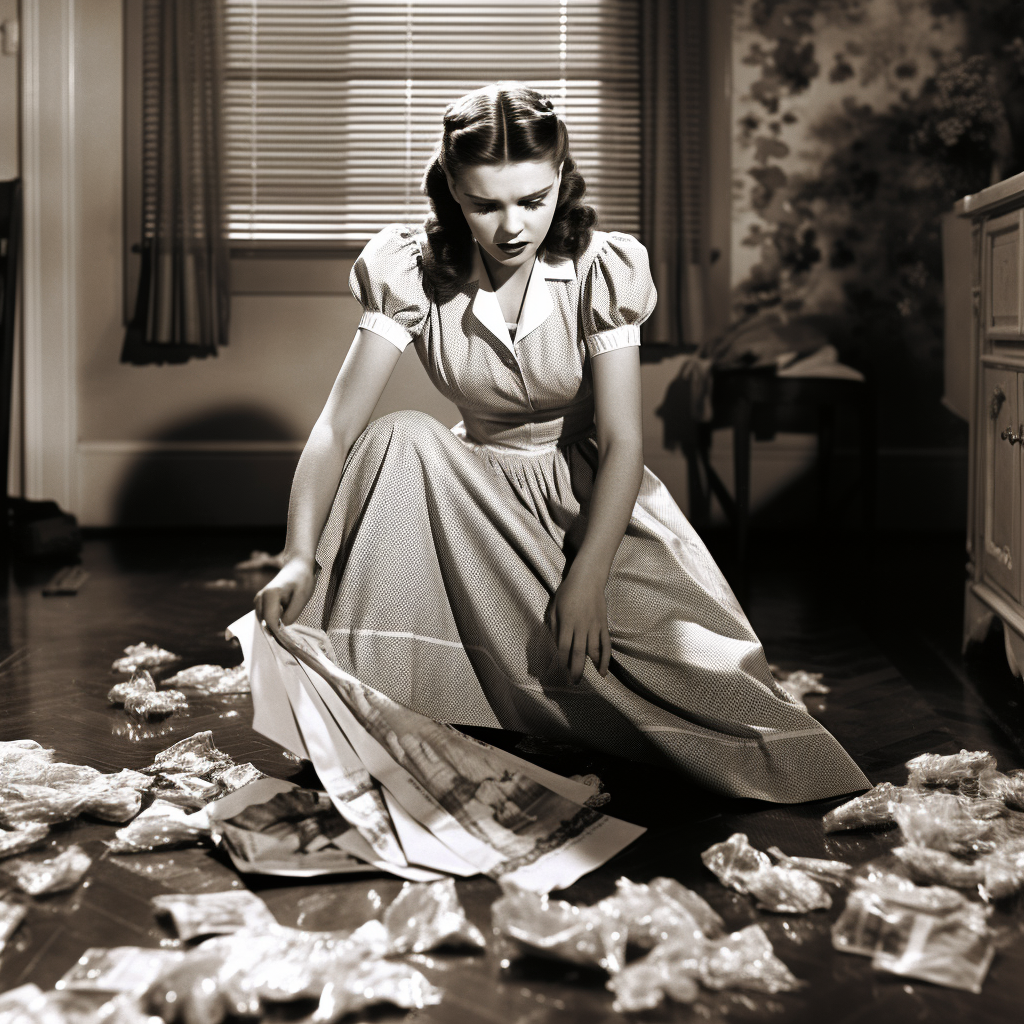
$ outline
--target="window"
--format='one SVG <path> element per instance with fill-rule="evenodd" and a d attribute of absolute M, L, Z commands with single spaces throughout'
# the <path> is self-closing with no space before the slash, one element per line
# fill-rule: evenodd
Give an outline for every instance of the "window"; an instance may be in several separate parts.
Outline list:
<path fill-rule="evenodd" d="M 549 95 L 570 128 L 574 154 L 604 228 L 639 232 L 640 127 L 637 0 L 522 0 L 514 2 L 380 0 L 366 3 L 336 0 L 226 0 L 225 182 L 230 240 L 240 248 L 358 248 L 385 223 L 421 221 L 429 209 L 418 188 L 424 167 L 438 137 L 443 108 L 455 97 L 494 80 L 519 80 Z"/>

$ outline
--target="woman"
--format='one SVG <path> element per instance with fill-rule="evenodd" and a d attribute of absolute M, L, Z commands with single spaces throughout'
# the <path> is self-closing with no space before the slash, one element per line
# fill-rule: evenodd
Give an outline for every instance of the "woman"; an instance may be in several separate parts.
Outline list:
<path fill-rule="evenodd" d="M 284 567 L 254 602 L 268 626 L 296 621 L 327 630 L 339 665 L 393 698 L 443 722 L 498 727 L 572 741 L 678 769 L 718 792 L 791 803 L 865 788 L 868 782 L 836 740 L 774 682 L 760 644 L 719 571 L 665 488 L 642 464 L 639 357 L 640 328 L 657 301 L 645 249 L 629 235 L 593 231 L 595 213 L 581 201 L 586 187 L 570 156 L 567 130 L 549 101 L 527 88 L 494 85 L 464 97 L 445 111 L 442 140 L 423 180 L 434 214 L 422 231 L 391 225 L 370 241 L 354 265 L 350 284 L 365 310 L 355 339 L 297 466 L 291 497 Z M 419 412 L 369 419 L 401 352 L 411 342 L 435 385 L 460 408 L 464 420 L 451 431 Z"/>

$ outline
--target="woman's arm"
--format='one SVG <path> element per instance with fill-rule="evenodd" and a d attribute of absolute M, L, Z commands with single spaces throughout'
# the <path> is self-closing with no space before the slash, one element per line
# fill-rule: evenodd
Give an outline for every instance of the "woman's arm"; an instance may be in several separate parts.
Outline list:
<path fill-rule="evenodd" d="M 336 494 L 346 459 L 353 444 L 365 428 L 401 354 L 396 346 L 371 331 L 359 329 L 343 364 L 324 408 L 314 426 L 297 464 L 290 495 L 284 566 L 271 582 L 256 595 L 254 603 L 258 616 L 275 632 L 280 621 L 287 625 L 294 622 L 313 593 L 316 548 Z"/>
<path fill-rule="evenodd" d="M 593 379 L 599 459 L 584 540 L 549 609 L 548 621 L 558 642 L 560 658 L 574 680 L 580 678 L 588 654 L 601 675 L 607 674 L 611 650 L 604 591 L 613 561 L 628 524 L 639 490 L 643 473 L 640 371 L 638 347 L 632 346 L 607 351 L 593 358 Z"/>

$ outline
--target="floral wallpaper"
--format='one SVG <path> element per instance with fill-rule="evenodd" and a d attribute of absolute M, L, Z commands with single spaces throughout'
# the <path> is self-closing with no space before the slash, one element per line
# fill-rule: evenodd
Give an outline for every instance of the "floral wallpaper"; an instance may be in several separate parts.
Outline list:
<path fill-rule="evenodd" d="M 872 371 L 879 390 L 882 445 L 947 446 L 965 443 L 965 426 L 939 404 L 942 388 L 942 275 L 939 218 L 959 197 L 1024 169 L 1024 2 L 1004 0 L 735 0 L 733 63 L 734 168 L 733 239 L 733 322 L 755 317 L 810 318 L 826 326 L 845 360 Z"/>

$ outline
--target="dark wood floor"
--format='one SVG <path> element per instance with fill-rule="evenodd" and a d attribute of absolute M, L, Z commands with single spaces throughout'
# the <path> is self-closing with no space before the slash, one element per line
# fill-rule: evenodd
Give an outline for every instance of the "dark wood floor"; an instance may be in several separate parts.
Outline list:
<path fill-rule="evenodd" d="M 807 539 L 779 536 L 756 542 L 746 606 L 772 661 L 824 672 L 833 692 L 812 707 L 874 780 L 902 779 L 901 765 L 918 752 L 989 748 L 1004 768 L 1024 766 L 1021 684 L 1006 669 L 998 636 L 960 658 L 959 620 L 963 570 L 961 538 L 884 538 L 869 552 L 840 537 Z M 108 771 L 148 764 L 153 754 L 180 737 L 210 727 L 220 748 L 272 775 L 294 777 L 298 767 L 251 730 L 248 697 L 193 701 L 190 715 L 145 732 L 128 728 L 124 713 L 106 706 L 110 662 L 129 642 L 154 641 L 196 662 L 236 663 L 240 654 L 223 639 L 223 627 L 247 609 L 265 575 L 236 575 L 230 567 L 253 547 L 273 547 L 279 535 L 237 531 L 199 534 L 141 534 L 91 537 L 82 557 L 90 578 L 76 597 L 44 598 L 40 592 L 49 569 L 15 568 L 0 599 L 0 739 L 31 738 L 56 748 L 60 757 Z M 797 917 L 754 912 L 748 899 L 724 890 L 701 866 L 700 851 L 739 830 L 762 848 L 776 843 L 788 853 L 866 861 L 892 846 L 892 834 L 824 837 L 819 818 L 832 803 L 784 807 L 714 798 L 683 781 L 602 756 L 564 755 L 542 759 L 545 765 L 567 773 L 596 770 L 613 794 L 608 811 L 647 826 L 650 831 L 611 863 L 577 883 L 567 896 L 587 903 L 607 894 L 620 874 L 639 881 L 670 874 L 704 895 L 733 927 L 762 922 L 782 959 L 808 985 L 798 993 L 769 997 L 737 993 L 705 994 L 696 1008 L 672 1006 L 640 1016 L 643 1021 L 707 1020 L 800 1022 L 1017 1021 L 1024 996 L 1024 937 L 1012 911 L 1000 917 L 1007 935 L 980 997 L 874 973 L 866 959 L 833 952 L 828 929 L 838 910 Z M 186 850 L 98 860 L 86 888 L 38 902 L 0 961 L 0 992 L 28 980 L 49 988 L 89 946 L 158 945 L 171 937 L 150 911 L 149 897 L 157 893 L 224 889 L 243 883 L 212 851 Z M 418 1024 L 611 1022 L 618 1020 L 600 976 L 550 963 L 523 961 L 504 971 L 494 958 L 436 955 L 420 966 L 446 992 L 442 1005 L 413 1015 Z M 246 878 L 284 924 L 313 928 L 351 927 L 368 917 L 371 890 L 387 898 L 401 883 L 377 874 L 334 882 L 298 885 Z M 486 930 L 496 886 L 483 878 L 458 883 L 470 916 Z M 98 856 L 113 827 L 80 821 L 56 834 L 60 845 L 78 841 Z M 211 589 L 203 584 L 222 578 L 238 579 L 236 589 Z M 492 733 L 488 738 L 512 745 L 519 737 Z M 373 1020 L 403 1019 L 398 1015 L 374 1013 Z"/>

